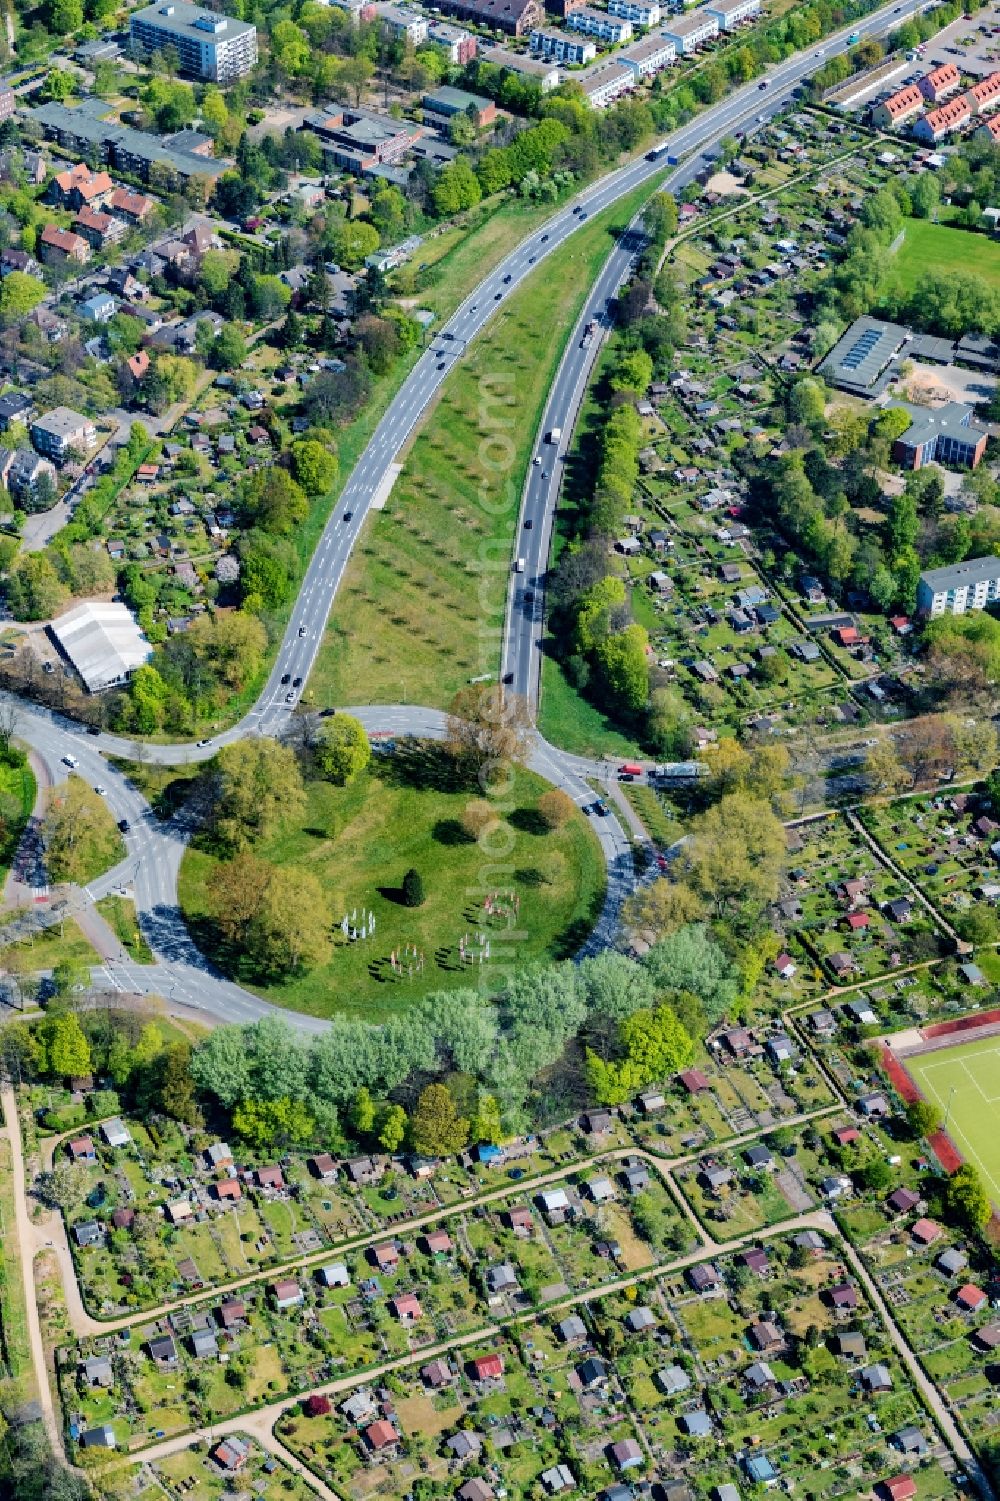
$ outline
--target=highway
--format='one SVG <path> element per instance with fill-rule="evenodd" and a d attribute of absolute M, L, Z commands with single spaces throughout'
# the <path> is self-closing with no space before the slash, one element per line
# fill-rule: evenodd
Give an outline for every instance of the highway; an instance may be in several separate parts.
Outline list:
<path fill-rule="evenodd" d="M 332 604 L 373 502 L 384 488 L 389 470 L 456 362 L 505 299 L 591 216 L 664 173 L 665 156 L 635 161 L 590 185 L 513 251 L 469 295 L 418 360 L 385 413 L 351 475 L 310 562 L 268 681 L 252 710 L 233 728 L 199 745 L 146 746 L 146 758 L 162 765 L 209 759 L 222 744 L 250 734 L 276 734 L 286 727 L 315 661 Z M 229 1023 L 278 1013 L 308 1032 L 324 1028 L 325 1021 L 277 1009 L 219 975 L 191 940 L 177 904 L 177 874 L 190 831 L 182 823 L 157 821 L 142 796 L 103 759 L 108 755 L 132 757 L 135 742 L 109 734 L 91 735 L 82 725 L 23 701 L 17 734 L 41 756 L 54 782 L 72 769 L 103 790 L 115 818 L 127 820 L 126 859 L 73 900 L 86 902 L 115 890 L 133 896 L 142 929 L 158 961 L 152 966 L 137 966 L 123 954 L 108 960 L 97 977 L 110 989 L 156 993 Z M 542 463 L 528 466 L 513 557 L 525 557 L 525 573 L 511 571 L 501 668 L 516 690 L 536 704 L 545 577 L 564 460 L 584 390 L 602 341 L 583 346 L 582 331 L 593 317 L 608 327 L 607 306 L 629 273 L 635 241 L 619 243 L 610 254 L 565 351 L 546 409 L 541 432 L 562 428 L 557 444 L 538 443 Z M 757 125 L 787 106 L 799 84 L 827 58 L 848 48 L 850 35 L 875 36 L 921 8 L 917 0 L 901 0 L 771 70 L 766 88 L 748 83 L 669 137 L 669 155 L 685 160 L 662 183 L 675 191 L 698 176 L 719 140 Z M 635 884 L 629 841 L 613 813 L 592 819 L 609 871 L 604 909 L 583 952 L 593 952 L 613 941 L 621 902 Z M 606 774 L 606 768 L 556 749 L 537 736 L 529 764 L 585 807 L 595 800 L 584 779 Z M 443 715 L 414 705 L 354 709 L 371 733 L 441 735 Z"/>

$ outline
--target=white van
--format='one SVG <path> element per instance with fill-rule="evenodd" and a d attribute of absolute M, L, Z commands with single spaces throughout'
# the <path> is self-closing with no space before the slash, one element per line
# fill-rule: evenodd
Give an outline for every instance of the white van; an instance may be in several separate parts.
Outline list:
<path fill-rule="evenodd" d="M 526 561 L 522 556 L 516 559 L 515 568 L 515 572 L 521 574 L 525 573 Z"/>

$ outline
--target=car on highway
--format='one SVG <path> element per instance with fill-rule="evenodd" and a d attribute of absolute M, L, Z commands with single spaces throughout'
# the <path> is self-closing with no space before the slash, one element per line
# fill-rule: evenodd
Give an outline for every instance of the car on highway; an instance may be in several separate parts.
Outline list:
<path fill-rule="evenodd" d="M 529 530 L 533 528 L 533 519 L 529 517 L 525 518 L 524 525 L 524 530 Z"/>
<path fill-rule="evenodd" d="M 443 359 L 438 362 L 436 367 L 438 371 L 443 371 L 446 367 L 446 361 Z"/>
<path fill-rule="evenodd" d="M 344 523 L 350 523 L 353 518 L 353 512 L 350 510 L 346 510 L 343 515 L 343 519 Z"/>
<path fill-rule="evenodd" d="M 595 815 L 602 817 L 607 817 L 610 811 L 607 804 L 602 800 L 597 800 L 592 805 L 592 810 Z"/>
<path fill-rule="evenodd" d="M 67 754 L 62 757 L 62 763 L 72 769 L 78 767 L 78 758 L 71 754 Z"/>
<path fill-rule="evenodd" d="M 295 692 L 290 690 L 285 697 L 285 701 L 288 705 L 294 703 L 295 699 Z"/>
<path fill-rule="evenodd" d="M 128 833 L 130 829 L 130 825 L 127 819 L 124 818 L 119 820 L 117 826 L 120 832 L 124 833 Z"/>
<path fill-rule="evenodd" d="M 197 748 L 203 748 L 208 747 L 211 743 L 211 739 L 202 739 L 197 742 Z"/>
<path fill-rule="evenodd" d="M 495 295 L 494 300 L 499 302 L 502 298 L 503 293 L 498 291 Z"/>
<path fill-rule="evenodd" d="M 300 639 L 305 637 L 307 633 L 307 629 L 304 625 L 300 625 L 298 629 L 298 636 Z"/>
<path fill-rule="evenodd" d="M 291 674 L 286 672 L 281 676 L 280 683 L 283 686 L 287 685 L 291 680 Z"/>
<path fill-rule="evenodd" d="M 302 680 L 301 676 L 296 676 L 293 680 L 292 686 L 295 688 L 299 688 L 301 686 Z"/>
<path fill-rule="evenodd" d="M 529 265 L 535 264 L 536 258 L 533 254 L 529 259 Z"/>
<path fill-rule="evenodd" d="M 511 670 L 503 675 L 502 681 L 506 685 L 512 684 L 515 676 Z"/>
<path fill-rule="evenodd" d="M 545 244 L 548 240 L 550 236 L 546 233 L 541 236 L 540 243 Z"/>
<path fill-rule="evenodd" d="M 95 793 L 100 796 L 106 796 L 107 790 L 103 785 L 96 785 L 94 789 Z"/>
<path fill-rule="evenodd" d="M 503 278 L 503 283 L 508 286 L 512 280 L 512 273 L 507 273 Z"/>
<path fill-rule="evenodd" d="M 758 88 L 760 90 L 764 90 L 768 88 L 769 84 L 768 80 L 763 80 L 759 83 Z"/>

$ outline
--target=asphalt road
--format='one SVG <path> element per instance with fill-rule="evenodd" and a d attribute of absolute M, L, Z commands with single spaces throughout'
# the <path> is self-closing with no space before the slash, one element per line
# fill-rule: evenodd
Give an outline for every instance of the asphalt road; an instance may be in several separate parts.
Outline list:
<path fill-rule="evenodd" d="M 506 297 L 588 218 L 664 172 L 666 156 L 636 161 L 594 183 L 519 246 L 471 293 L 421 356 L 382 419 L 355 468 L 311 560 L 268 682 L 252 711 L 234 728 L 198 746 L 147 746 L 145 756 L 161 765 L 211 758 L 221 744 L 255 733 L 277 733 L 286 725 L 314 663 L 338 587 L 371 505 L 385 487 L 387 472 L 453 366 Z M 277 1010 L 219 975 L 192 942 L 177 904 L 177 875 L 189 831 L 182 824 L 157 822 L 144 799 L 103 759 L 107 755 L 132 756 L 133 742 L 111 735 L 91 736 L 81 725 L 24 702 L 18 732 L 40 754 L 56 782 L 72 769 L 102 789 L 115 818 L 128 821 L 126 859 L 76 898 L 83 902 L 117 890 L 134 897 L 142 929 L 157 958 L 154 967 L 110 959 L 100 973 L 110 989 L 157 993 L 227 1022 L 249 1021 Z M 512 570 L 502 664 L 514 687 L 536 702 L 545 574 L 563 464 L 584 389 L 601 344 L 597 337 L 585 348 L 582 333 L 592 317 L 607 325 L 607 305 L 627 275 L 636 246 L 625 239 L 609 255 L 559 367 L 541 429 L 562 428 L 557 444 L 539 443 L 542 464 L 528 467 L 515 556 L 525 557 L 524 574 Z M 754 126 L 784 108 L 803 79 L 827 58 L 848 48 L 848 35 L 876 35 L 923 7 L 914 0 L 902 0 L 847 28 L 813 50 L 773 68 L 766 89 L 748 84 L 668 138 L 669 153 L 685 161 L 662 182 L 674 190 L 702 171 L 719 139 Z M 609 869 L 605 907 L 583 952 L 594 952 L 613 940 L 621 902 L 636 883 L 628 841 L 614 813 L 592 819 Z M 530 764 L 584 807 L 595 800 L 584 778 L 606 775 L 608 767 L 563 753 L 537 737 Z M 420 708 L 391 706 L 355 711 L 371 731 L 393 734 L 440 734 L 443 716 Z M 326 1023 L 297 1013 L 279 1012 L 307 1032 L 321 1030 Z"/>

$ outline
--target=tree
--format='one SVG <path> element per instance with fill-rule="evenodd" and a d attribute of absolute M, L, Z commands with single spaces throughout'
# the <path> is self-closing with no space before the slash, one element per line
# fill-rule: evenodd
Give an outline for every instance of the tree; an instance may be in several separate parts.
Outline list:
<path fill-rule="evenodd" d="M 236 851 L 267 838 L 282 824 L 299 816 L 305 807 L 305 797 L 301 774 L 293 752 L 273 739 L 261 737 L 241 740 L 224 746 L 215 759 L 215 769 L 209 773 L 215 785 L 215 829 L 222 842 Z"/>
<path fill-rule="evenodd" d="M 218 929 L 227 943 L 245 945 L 253 922 L 262 905 L 265 893 L 274 868 L 245 849 L 237 854 L 230 860 L 219 863 L 208 891 L 209 909 Z"/>
<path fill-rule="evenodd" d="M 532 729 L 530 714 L 525 699 L 520 695 L 506 692 L 501 684 L 477 683 L 461 688 L 449 707 L 445 740 L 449 754 L 471 774 L 477 774 L 488 765 L 505 765 L 526 760 Z"/>
<path fill-rule="evenodd" d="M 379 1119 L 377 1140 L 385 1152 L 393 1153 L 401 1146 L 405 1138 L 408 1124 L 405 1110 L 399 1104 L 391 1103 L 386 1106 Z"/>
<path fill-rule="evenodd" d="M 242 507 L 249 522 L 267 532 L 283 535 L 292 533 L 308 516 L 308 502 L 301 487 L 288 471 L 278 465 L 268 465 L 254 473 L 244 485 L 242 492 Z"/>
<path fill-rule="evenodd" d="M 380 239 L 378 232 L 372 225 L 360 220 L 343 221 L 336 227 L 330 236 L 330 253 L 334 260 L 348 270 L 357 270 L 369 256 L 374 254 L 379 249 Z"/>
<path fill-rule="evenodd" d="M 0 285 L 0 320 L 7 324 L 23 319 L 35 308 L 45 295 L 45 283 L 28 273 L 13 271 L 4 277 Z"/>
<path fill-rule="evenodd" d="M 482 194 L 480 184 L 467 159 L 459 155 L 441 170 L 431 193 L 435 211 L 439 217 L 450 217 L 475 206 L 480 201 Z"/>
<path fill-rule="evenodd" d="M 311 1140 L 316 1124 L 303 1101 L 282 1098 L 268 1101 L 247 1100 L 240 1103 L 232 1113 L 232 1124 L 237 1134 L 257 1151 L 303 1145 Z"/>
<path fill-rule="evenodd" d="M 50 876 L 56 881 L 92 878 L 92 867 L 104 851 L 110 856 L 109 863 L 120 855 L 122 846 L 110 815 L 102 799 L 77 775 L 71 773 L 65 785 L 52 790 L 43 826 L 47 868 Z M 97 869 L 104 868 L 97 862 Z"/>
<path fill-rule="evenodd" d="M 39 1067 L 41 1072 L 57 1077 L 68 1078 L 88 1075 L 91 1071 L 91 1050 L 76 1015 L 71 1012 L 61 1012 L 47 1016 L 36 1028 L 36 1036 L 40 1049 Z"/>
<path fill-rule="evenodd" d="M 304 439 L 292 444 L 291 451 L 292 470 L 295 478 L 307 495 L 317 496 L 328 492 L 333 486 L 337 477 L 339 466 L 336 452 L 316 440 Z"/>
<path fill-rule="evenodd" d="M 868 750 L 865 758 L 864 773 L 868 788 L 875 795 L 893 797 L 910 785 L 910 776 L 901 762 L 891 739 L 884 737 Z"/>
<path fill-rule="evenodd" d="M 360 721 L 350 715 L 339 713 L 323 722 L 314 754 L 317 767 L 324 777 L 340 786 L 347 785 L 368 767 L 371 757 L 371 748 L 366 731 Z"/>
<path fill-rule="evenodd" d="M 861 1187 L 872 1193 L 883 1194 L 888 1190 L 893 1181 L 893 1172 L 888 1163 L 882 1157 L 874 1157 L 857 1169 L 856 1176 Z"/>
<path fill-rule="evenodd" d="M 68 597 L 68 593 L 49 557 L 43 552 L 25 554 L 18 561 L 8 577 L 7 586 L 8 603 L 15 618 L 22 620 L 46 620 L 55 616 Z"/>
<path fill-rule="evenodd" d="M 690 923 L 698 921 L 706 915 L 706 902 L 702 896 L 685 883 L 662 878 L 641 886 L 627 901 L 624 912 L 624 920 L 628 928 L 636 932 L 650 931 L 657 938 L 664 938 Z"/>
<path fill-rule="evenodd" d="M 416 869 L 411 867 L 404 875 L 402 885 L 403 902 L 407 907 L 414 908 L 421 906 L 425 899 L 425 895 L 422 877 Z"/>
<path fill-rule="evenodd" d="M 992 1205 L 978 1173 L 972 1164 L 965 1163 L 958 1168 L 947 1182 L 944 1197 L 947 1212 L 963 1226 L 973 1231 L 982 1231 L 989 1223 L 992 1216 Z"/>
<path fill-rule="evenodd" d="M 156 1059 L 153 1071 L 156 1102 L 159 1109 L 172 1118 L 195 1129 L 199 1128 L 203 1123 L 202 1113 L 198 1104 L 191 1069 L 192 1047 L 187 1041 L 181 1040 L 165 1048 Z"/>
<path fill-rule="evenodd" d="M 919 1098 L 908 1103 L 906 1107 L 906 1115 L 915 1136 L 919 1138 L 927 1138 L 940 1129 L 942 1118 L 940 1108 L 933 1102 Z"/>
<path fill-rule="evenodd" d="M 572 798 L 562 789 L 552 788 L 539 799 L 538 812 L 542 820 L 551 831 L 564 825 L 574 815 L 575 805 Z"/>
<path fill-rule="evenodd" d="M 435 1157 L 451 1156 L 462 1150 L 469 1138 L 469 1120 L 461 1118 L 450 1091 L 443 1084 L 432 1084 L 423 1089 L 410 1121 L 410 1140 L 413 1150 L 422 1156 Z"/>
<path fill-rule="evenodd" d="M 504 1140 L 501 1109 L 497 1100 L 492 1094 L 480 1094 L 471 1126 L 470 1136 L 474 1141 L 498 1145 Z"/>
<path fill-rule="evenodd" d="M 632 623 L 619 632 L 608 636 L 598 643 L 594 652 L 607 692 L 627 710 L 635 713 L 647 705 L 649 686 L 648 657 L 649 638 L 646 629 L 637 623 Z"/>
<path fill-rule="evenodd" d="M 677 1001 L 677 992 L 696 996 L 704 1011 L 704 1020 L 711 1025 L 721 1019 L 734 1004 L 740 989 L 738 971 L 704 924 L 696 923 L 681 928 L 654 946 L 645 957 L 643 962 L 660 991 L 674 993 L 674 1009 L 692 1036 L 702 1030 L 694 1026 Z"/>
<path fill-rule="evenodd" d="M 226 323 L 219 331 L 211 347 L 209 359 L 212 367 L 222 371 L 237 371 L 245 365 L 248 353 L 245 339 L 234 323 Z"/>
<path fill-rule="evenodd" d="M 272 870 L 260 907 L 250 929 L 250 947 L 255 960 L 267 974 L 286 975 L 322 965 L 329 957 L 331 949 L 330 937 L 331 915 L 325 891 L 318 877 L 309 871 L 275 866 Z"/>
<path fill-rule="evenodd" d="M 43 12 L 48 30 L 55 36 L 62 36 L 77 31 L 84 23 L 83 0 L 47 0 Z"/>
<path fill-rule="evenodd" d="M 703 896 L 719 916 L 745 911 L 752 914 L 776 899 L 788 848 L 783 827 L 766 803 L 741 793 L 730 794 L 692 821 L 690 838 L 680 858 L 692 888 Z"/>

